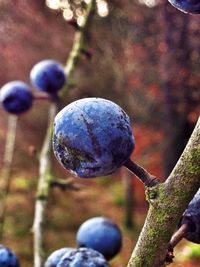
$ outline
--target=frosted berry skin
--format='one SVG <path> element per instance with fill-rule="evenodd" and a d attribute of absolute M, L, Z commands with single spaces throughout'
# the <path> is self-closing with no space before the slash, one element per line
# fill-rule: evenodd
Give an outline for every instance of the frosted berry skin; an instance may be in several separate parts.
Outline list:
<path fill-rule="evenodd" d="M 98 252 L 92 249 L 88 248 L 79 248 L 74 251 L 68 252 L 63 256 L 57 265 L 57 267 L 109 267 L 109 266 L 104 257 Z"/>
<path fill-rule="evenodd" d="M 114 222 L 109 219 L 102 217 L 96 217 L 89 219 L 82 224 L 78 230 L 76 237 L 77 242 L 80 247 L 88 247 L 93 249 L 99 252 L 108 260 L 112 258 L 117 255 L 117 254 L 120 250 L 122 245 L 122 236 L 121 232 L 119 228 Z"/>
<path fill-rule="evenodd" d="M 198 0 L 168 0 L 173 6 L 183 12 L 187 13 L 196 14 L 200 14 L 200 1 Z"/>
<path fill-rule="evenodd" d="M 0 244 L 0 267 L 19 267 L 19 262 L 17 257 L 15 253 L 11 250 L 3 245 Z"/>
<path fill-rule="evenodd" d="M 180 226 L 185 223 L 189 223 L 190 227 L 190 229 L 187 233 L 185 237 L 188 240 L 192 242 L 200 244 L 200 189 L 199 189 L 189 204 L 183 215 L 179 226 Z"/>
<path fill-rule="evenodd" d="M 56 267 L 61 258 L 63 257 L 65 253 L 70 252 L 76 249 L 65 247 L 65 248 L 61 248 L 53 252 L 47 259 L 44 265 L 44 267 Z"/>
<path fill-rule="evenodd" d="M 64 69 L 62 65 L 58 62 L 54 60 L 44 60 L 34 65 L 30 73 L 30 78 L 32 83 L 35 87 L 41 91 L 43 91 L 50 94 L 56 94 L 63 87 L 66 82 L 66 77 Z"/>
<path fill-rule="evenodd" d="M 33 96 L 30 87 L 25 83 L 21 81 L 12 81 L 7 83 L 1 88 L 0 93 L 0 101 L 3 107 L 7 112 L 18 115 L 19 114 L 29 110 L 31 108 L 33 100 Z"/>
<path fill-rule="evenodd" d="M 100 98 L 84 98 L 71 103 L 59 112 L 55 118 L 54 124 L 53 143 L 53 149 L 56 157 L 62 166 L 76 176 L 89 178 L 108 175 L 114 172 L 128 160 L 134 148 L 134 140 L 128 115 L 116 104 L 108 100 Z"/>

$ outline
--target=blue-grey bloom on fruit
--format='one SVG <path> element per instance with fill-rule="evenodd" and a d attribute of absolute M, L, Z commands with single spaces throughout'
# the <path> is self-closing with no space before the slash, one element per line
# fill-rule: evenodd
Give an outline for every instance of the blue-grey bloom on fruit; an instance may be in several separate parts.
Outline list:
<path fill-rule="evenodd" d="M 189 204 L 182 217 L 180 222 L 179 227 L 185 223 L 190 225 L 189 231 L 186 233 L 185 238 L 192 242 L 200 244 L 200 189 L 199 189 Z"/>
<path fill-rule="evenodd" d="M 61 248 L 55 251 L 51 254 L 50 255 L 47 259 L 44 265 L 44 267 L 56 267 L 61 258 L 63 257 L 65 253 L 70 252 L 76 249 L 73 248 L 65 247 L 63 248 Z"/>
<path fill-rule="evenodd" d="M 19 263 L 18 259 L 16 255 L 11 249 L 4 246 L 5 245 L 0 244 L 0 267 L 19 267 Z"/>
<path fill-rule="evenodd" d="M 2 105 L 2 106 L 7 112 L 18 115 L 19 114 L 24 112 L 30 109 L 32 105 L 33 97 L 30 87 L 25 83 L 21 81 L 12 81 L 7 83 L 1 88 L 0 93 L 0 101 Z"/>
<path fill-rule="evenodd" d="M 53 149 L 56 157 L 62 166 L 76 176 L 89 178 L 93 177 L 110 175 L 125 163 L 129 158 L 134 148 L 134 138 L 132 134 L 132 130 L 129 117 L 122 108 L 113 102 L 102 98 L 84 98 L 71 103 L 61 110 L 57 115 L 54 122 L 53 143 Z"/>
<path fill-rule="evenodd" d="M 33 66 L 33 67 L 30 73 L 30 78 L 32 83 L 35 87 L 41 91 L 43 91 L 50 94 L 56 94 L 63 87 L 66 82 L 66 77 L 65 73 L 64 68 L 60 63 L 54 60 L 47 59 L 40 62 Z"/>
<path fill-rule="evenodd" d="M 117 254 L 120 250 L 122 245 L 122 235 L 120 230 L 118 226 L 111 220 L 107 218 L 101 217 L 95 217 L 89 219 L 82 224 L 78 230 L 76 237 L 77 242 L 80 247 L 88 247 L 98 251 L 99 252 L 108 260 L 112 258 L 117 255 Z"/>
<path fill-rule="evenodd" d="M 183 12 L 187 13 L 196 14 L 200 14 L 200 1 L 198 0 L 168 0 L 173 6 Z"/>
<path fill-rule="evenodd" d="M 58 267 L 109 267 L 109 266 L 102 254 L 90 248 L 80 248 L 73 251 L 65 253 L 64 255 L 59 262 L 57 266 Z"/>

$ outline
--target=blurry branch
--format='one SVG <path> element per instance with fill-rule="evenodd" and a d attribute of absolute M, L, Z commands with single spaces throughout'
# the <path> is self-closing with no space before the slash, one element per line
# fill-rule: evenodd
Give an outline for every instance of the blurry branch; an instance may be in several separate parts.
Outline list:
<path fill-rule="evenodd" d="M 78 191 L 84 187 L 85 186 L 75 182 L 73 178 L 72 179 L 68 178 L 67 180 L 61 179 L 55 179 L 51 181 L 51 187 L 57 187 L 61 189 L 62 190 L 71 189 L 77 191 Z"/>
<path fill-rule="evenodd" d="M 65 71 L 67 75 L 68 79 L 67 85 L 64 87 L 61 93 L 61 97 L 67 96 L 66 95 L 67 93 L 71 83 L 74 83 L 71 81 L 73 74 L 74 70 L 79 59 L 81 54 L 83 53 L 85 54 L 84 44 L 87 32 L 93 15 L 95 10 L 95 0 L 91 0 L 87 7 L 85 18 L 81 26 L 79 26 L 79 27 L 75 34 L 74 39 L 73 45 L 67 61 L 65 67 Z"/>
<path fill-rule="evenodd" d="M 130 267 L 161 267 L 166 266 L 166 256 L 169 246 L 171 237 L 177 224 L 192 198 L 199 188 L 200 186 L 200 164 L 199 166 L 200 158 L 200 117 L 195 128 L 184 150 L 175 167 L 166 181 L 163 183 L 158 184 L 153 187 L 148 188 L 148 191 L 152 192 L 155 197 L 152 202 L 150 200 L 150 206 L 145 223 L 141 232 L 135 248 L 127 266 Z M 177 237 L 171 240 L 172 245 L 175 246 L 178 239 Z"/>
<path fill-rule="evenodd" d="M 1 176 L 2 182 L 2 186 L 0 194 L 0 238 L 2 241 L 3 237 L 4 223 L 5 219 L 6 209 L 6 205 L 7 197 L 9 192 L 11 181 L 11 175 L 13 158 L 15 142 L 17 125 L 18 118 L 14 115 L 9 115 L 8 118 L 8 123 L 6 140 L 4 156 L 3 163 L 3 167 Z"/>
<path fill-rule="evenodd" d="M 51 139 L 52 135 L 53 123 L 55 116 L 58 110 L 58 106 L 57 102 L 51 102 L 49 110 L 49 116 L 46 135 L 44 140 L 43 145 L 41 152 L 40 159 L 39 178 L 37 192 L 37 197 L 35 205 L 35 213 L 33 226 L 34 244 L 34 267 L 42 267 L 45 254 L 44 249 L 44 241 L 43 236 L 46 212 L 48 201 L 48 197 L 50 188 L 51 176 Z"/>
<path fill-rule="evenodd" d="M 52 180 L 51 169 L 51 157 L 52 147 L 51 143 L 54 119 L 57 112 L 59 108 L 58 106 L 58 102 L 53 102 L 50 104 L 49 115 L 49 119 L 46 134 L 41 152 L 40 160 L 39 165 L 40 165 L 39 172 L 39 178 L 37 192 L 37 197 L 35 205 L 35 213 L 33 227 L 34 265 L 34 267 L 42 267 L 44 262 L 45 255 L 44 246 L 44 230 L 48 200 L 50 188 L 52 183 L 55 185 L 55 181 Z M 63 91 L 61 97 L 64 97 L 70 87 L 70 80 L 71 80 L 76 66 L 81 55 L 81 50 L 85 36 L 86 31 L 89 26 L 89 23 L 95 2 L 96 1 L 92 0 L 88 6 L 86 14 L 85 20 L 81 28 L 75 34 L 72 50 L 68 58 L 65 69 L 68 77 L 68 82 Z M 64 187 L 64 183 L 60 181 L 57 185 Z"/>

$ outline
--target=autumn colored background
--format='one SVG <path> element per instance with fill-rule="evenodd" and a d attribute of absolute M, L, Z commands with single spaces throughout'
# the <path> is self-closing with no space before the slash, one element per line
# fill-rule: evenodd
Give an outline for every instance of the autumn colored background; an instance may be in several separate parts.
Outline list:
<path fill-rule="evenodd" d="M 136 141 L 136 147 L 132 157 L 137 162 L 163 181 L 169 174 L 180 155 L 190 135 L 199 114 L 200 85 L 200 31 L 199 27 L 200 17 L 182 13 L 163 0 L 147 0 L 123 1 L 113 0 L 108 2 L 108 12 L 95 15 L 87 35 L 87 49 L 89 56 L 83 54 L 74 75 L 73 85 L 67 96 L 63 101 L 63 105 L 80 98 L 93 96 L 107 98 L 119 104 L 130 116 Z M 124 167 L 111 177 L 102 177 L 95 179 L 72 178 L 82 186 L 80 191 L 51 189 L 45 235 L 46 256 L 59 247 L 75 246 L 75 234 L 80 224 L 86 219 L 96 216 L 106 216 L 113 219 L 120 227 L 123 233 L 123 247 L 121 253 L 110 262 L 110 267 L 121 267 L 126 265 L 143 224 L 148 207 L 145 197 L 143 186 Z M 63 16 L 61 11 L 48 8 L 44 1 L 0 0 L 0 86 L 11 80 L 22 80 L 29 83 L 29 74 L 33 65 L 39 61 L 49 58 L 59 60 L 64 65 L 72 46 L 75 29 Z M 34 213 L 34 205 L 38 176 L 38 159 L 46 128 L 49 102 L 40 100 L 35 102 L 31 110 L 19 117 L 12 172 L 12 182 L 7 205 L 7 211 L 3 238 L 0 242 L 12 248 L 20 258 L 21 266 L 32 267 L 32 237 L 31 230 Z M 183 240 L 178 246 L 175 253 L 175 263 L 170 266 L 196 267 L 200 265 L 200 246 L 195 246 Z M 0 166 L 3 167 L 3 159 L 7 129 L 8 114 L 0 108 Z M 59 177 L 66 178 L 71 176 L 61 168 L 52 154 L 54 174 Z M 71 9 L 75 12 L 80 9 L 80 1 L 69 1 Z"/>

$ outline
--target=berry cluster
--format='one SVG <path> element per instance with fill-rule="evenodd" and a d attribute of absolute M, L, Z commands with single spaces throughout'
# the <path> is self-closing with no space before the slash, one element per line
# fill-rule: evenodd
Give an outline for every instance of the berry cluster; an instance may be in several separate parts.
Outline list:
<path fill-rule="evenodd" d="M 122 238 L 121 231 L 115 223 L 109 219 L 102 217 L 95 217 L 90 219 L 89 219 L 82 224 L 78 230 L 76 238 L 78 246 L 78 248 L 62 248 L 55 251 L 48 257 L 45 263 L 44 267 L 104 267 L 108 267 L 107 261 L 114 257 L 120 251 L 122 244 Z"/>
<path fill-rule="evenodd" d="M 43 60 L 35 65 L 32 69 L 30 73 L 30 77 L 32 85 L 37 89 L 43 92 L 47 93 L 52 96 L 56 96 L 58 91 L 63 87 L 66 82 L 66 77 L 65 73 L 64 68 L 60 63 L 54 60 Z M 34 98 L 31 88 L 31 86 L 21 81 L 16 80 L 9 82 L 2 87 L 0 91 L 0 102 L 5 110 L 10 113 L 18 115 L 30 109 L 32 105 Z"/>

